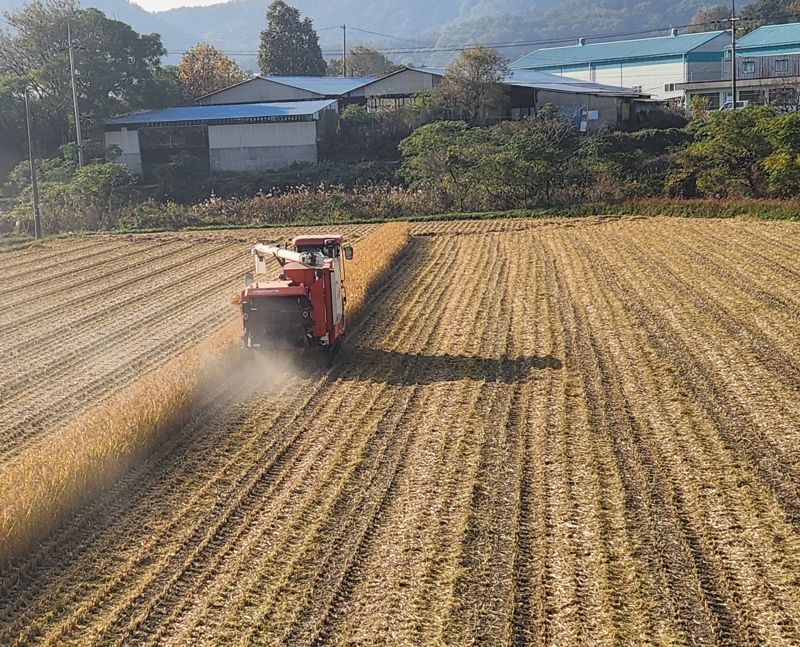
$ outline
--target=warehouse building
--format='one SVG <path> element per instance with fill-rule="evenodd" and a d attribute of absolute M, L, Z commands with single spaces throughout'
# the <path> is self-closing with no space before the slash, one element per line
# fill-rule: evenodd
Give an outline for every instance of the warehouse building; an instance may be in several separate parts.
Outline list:
<path fill-rule="evenodd" d="M 495 115 L 497 119 L 520 119 L 535 115 L 544 105 L 554 105 L 560 108 L 563 116 L 584 130 L 591 130 L 604 126 L 617 126 L 635 118 L 636 114 L 653 109 L 656 103 L 633 89 L 583 81 L 533 70 L 516 70 L 509 73 L 502 82 L 507 98 L 506 110 L 501 114 Z M 374 109 L 384 106 L 395 106 L 411 100 L 419 93 L 434 88 L 441 82 L 446 70 L 442 68 L 407 68 L 376 80 L 360 89 L 369 107 Z"/>
<path fill-rule="evenodd" d="M 273 103 L 252 103 L 182 107 L 136 112 L 114 118 L 104 124 L 106 146 L 116 146 L 122 151 L 119 160 L 140 176 L 150 179 L 156 166 L 167 163 L 177 154 L 186 153 L 202 161 L 210 173 L 233 171 L 252 171 L 281 168 L 296 162 L 318 162 L 320 144 L 335 130 L 338 117 L 336 99 Z"/>
<path fill-rule="evenodd" d="M 532 70 L 570 77 L 584 81 L 632 88 L 644 94 L 663 100 L 683 100 L 683 91 L 677 84 L 721 79 L 724 66 L 724 51 L 730 42 L 730 35 L 726 30 L 687 34 L 678 34 L 677 30 L 672 30 L 669 36 L 588 44 L 581 38 L 576 45 L 538 49 L 510 65 L 512 71 Z"/>
<path fill-rule="evenodd" d="M 737 101 L 752 105 L 770 104 L 785 110 L 797 110 L 800 105 L 800 23 L 762 26 L 737 40 L 736 66 L 737 70 Z M 728 103 L 732 105 L 731 92 L 732 50 L 729 45 L 724 52 L 724 64 L 720 79 L 688 82 L 679 87 L 687 93 L 687 106 L 695 95 L 707 98 L 710 109 L 716 109 Z"/>
<path fill-rule="evenodd" d="M 396 107 L 412 101 L 421 93 L 432 90 L 440 83 L 445 72 L 444 68 L 415 68 L 407 67 L 380 77 L 339 78 L 329 77 L 256 77 L 198 99 L 205 104 L 225 104 L 229 102 L 262 101 L 278 102 L 316 99 L 323 97 L 338 100 L 340 110 L 349 104 L 364 105 L 373 110 L 383 107 Z M 542 105 L 554 104 L 561 108 L 566 117 L 589 129 L 605 125 L 616 126 L 631 119 L 638 110 L 652 108 L 652 102 L 633 89 L 596 83 L 530 70 L 515 70 L 503 81 L 508 97 L 508 111 L 496 117 L 518 119 L 535 114 Z"/>

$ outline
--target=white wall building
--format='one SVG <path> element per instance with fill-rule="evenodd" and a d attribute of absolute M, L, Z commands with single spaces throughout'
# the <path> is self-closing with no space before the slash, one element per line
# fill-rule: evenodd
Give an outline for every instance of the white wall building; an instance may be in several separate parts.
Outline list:
<path fill-rule="evenodd" d="M 660 100 L 675 100 L 683 98 L 683 91 L 676 86 L 681 83 L 720 79 L 723 72 L 723 51 L 730 41 L 730 33 L 722 31 L 682 34 L 673 29 L 670 36 L 587 44 L 584 38 L 572 46 L 539 49 L 511 64 L 511 70 L 535 70 L 592 82 L 632 88 Z"/>
<path fill-rule="evenodd" d="M 176 155 L 182 152 L 195 156 L 208 166 L 210 173 L 233 171 L 253 171 L 281 168 L 296 162 L 319 162 L 319 145 L 326 135 L 336 130 L 337 102 L 333 100 L 312 100 L 295 102 L 231 104 L 215 106 L 190 106 L 138 112 L 116 117 L 104 123 L 106 146 L 117 146 L 122 151 L 119 160 L 140 176 L 149 177 L 156 166 L 167 163 Z"/>

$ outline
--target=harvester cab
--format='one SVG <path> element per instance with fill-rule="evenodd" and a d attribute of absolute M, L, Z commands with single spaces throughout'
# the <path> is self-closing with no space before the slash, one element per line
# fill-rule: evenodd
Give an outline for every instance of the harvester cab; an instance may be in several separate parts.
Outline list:
<path fill-rule="evenodd" d="M 259 243 L 251 249 L 255 260 L 255 275 L 248 274 L 245 279 L 245 288 L 241 294 L 241 303 L 243 327 L 243 343 L 248 348 L 267 350 L 296 349 L 316 350 L 332 359 L 346 330 L 345 260 L 352 259 L 353 248 L 345 244 L 342 235 L 297 235 L 288 247 Z M 269 261 L 274 257 L 282 267 L 278 277 L 267 279 Z"/>

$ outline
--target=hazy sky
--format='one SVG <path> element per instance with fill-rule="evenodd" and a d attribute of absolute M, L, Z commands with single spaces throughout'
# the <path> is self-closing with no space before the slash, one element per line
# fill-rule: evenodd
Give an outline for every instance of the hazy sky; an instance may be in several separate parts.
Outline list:
<path fill-rule="evenodd" d="M 225 0 L 134 0 L 138 5 L 149 11 L 160 11 L 182 6 L 193 6 L 214 4 Z"/>

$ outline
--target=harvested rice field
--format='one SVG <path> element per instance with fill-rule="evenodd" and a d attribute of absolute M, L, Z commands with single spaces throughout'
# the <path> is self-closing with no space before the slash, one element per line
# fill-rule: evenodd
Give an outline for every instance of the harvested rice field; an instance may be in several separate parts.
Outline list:
<path fill-rule="evenodd" d="M 800 645 L 800 224 L 742 220 L 594 219 L 416 223 L 404 252 L 367 304 L 332 370 L 308 372 L 250 362 L 205 391 L 188 421 L 23 556 L 0 566 L 0 645 L 156 644 L 161 645 Z M 0 470 L 89 406 L 236 316 L 230 302 L 251 262 L 248 250 L 256 231 L 75 239 L 1 256 Z"/>

